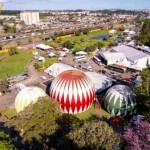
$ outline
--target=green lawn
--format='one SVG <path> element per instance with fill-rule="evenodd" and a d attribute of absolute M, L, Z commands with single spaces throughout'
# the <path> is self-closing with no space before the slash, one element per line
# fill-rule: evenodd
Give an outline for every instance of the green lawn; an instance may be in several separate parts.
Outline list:
<path fill-rule="evenodd" d="M 80 113 L 76 115 L 79 119 L 81 119 L 85 120 L 89 118 L 93 115 L 96 115 L 96 112 L 94 107 L 92 105 L 92 107 L 87 110 L 87 111 Z M 112 118 L 112 115 L 108 113 L 103 109 L 101 107 L 100 112 L 102 117 L 109 119 L 111 116 Z"/>
<path fill-rule="evenodd" d="M 45 64 L 46 66 L 50 66 L 55 63 L 58 62 L 58 58 L 54 57 L 52 58 L 46 58 Z"/>
<path fill-rule="evenodd" d="M 17 115 L 17 113 L 15 109 L 16 108 L 12 109 L 9 109 L 1 112 L 1 113 L 9 118 L 9 119 Z"/>
<path fill-rule="evenodd" d="M 0 79 L 2 79 L 2 80 L 6 78 L 8 74 L 10 77 L 11 75 L 15 75 L 25 71 L 26 70 L 26 66 L 29 60 L 31 60 L 33 56 L 31 52 L 32 51 L 21 51 L 20 49 L 19 54 L 11 56 L 9 56 L 1 61 L 0 64 Z"/>
<path fill-rule="evenodd" d="M 57 62 L 58 62 L 58 58 L 54 57 L 55 58 L 46 58 L 45 63 L 44 61 L 44 65 L 43 62 L 37 61 L 37 66 L 39 67 L 35 68 L 39 71 L 43 70 L 43 67 L 45 69 L 46 68 Z"/>
<path fill-rule="evenodd" d="M 87 110 L 87 111 L 77 114 L 75 115 L 80 119 L 85 120 L 89 118 L 93 115 L 96 115 L 95 109 L 92 105 L 92 107 Z M 2 114 L 7 116 L 9 119 L 17 115 L 17 111 L 16 113 L 15 107 L 14 109 L 9 109 L 1 112 Z M 101 111 L 100 110 L 102 117 L 109 119 L 109 118 L 113 116 L 111 115 L 104 110 L 102 108 Z"/>
<path fill-rule="evenodd" d="M 87 111 L 77 114 L 76 115 L 79 119 L 83 119 L 84 120 L 88 119 L 89 117 L 96 114 L 95 111 L 95 109 L 92 105 L 92 107 L 87 110 Z"/>
<path fill-rule="evenodd" d="M 82 35 L 73 37 L 70 37 L 62 39 L 61 43 L 58 39 L 58 42 L 57 40 L 54 42 L 49 42 L 49 44 L 53 43 L 55 44 L 56 42 L 56 45 L 60 44 L 60 45 L 65 41 L 69 40 L 70 41 L 74 44 L 74 49 L 77 50 L 82 50 L 89 46 L 90 46 L 99 42 L 100 41 L 102 41 L 105 45 L 107 47 L 109 43 L 113 41 L 113 39 L 110 39 L 106 41 L 100 40 L 94 40 L 90 38 L 97 36 L 101 34 L 108 34 L 108 30 L 98 30 L 100 31 L 91 32 L 86 35 Z M 82 37 L 85 41 L 83 42 L 79 41 L 81 40 Z"/>

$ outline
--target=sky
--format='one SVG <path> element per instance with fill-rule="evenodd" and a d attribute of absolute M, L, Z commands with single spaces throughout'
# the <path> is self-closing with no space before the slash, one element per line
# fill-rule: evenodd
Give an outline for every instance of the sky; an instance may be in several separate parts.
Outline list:
<path fill-rule="evenodd" d="M 36 10 L 46 10 L 46 9 L 50 10 L 54 10 L 73 9 L 88 9 L 92 10 L 105 9 L 143 9 L 150 9 L 150 0 L 0 0 L 0 2 L 3 2 L 3 9 L 12 10 L 29 10 L 27 9 Z"/>

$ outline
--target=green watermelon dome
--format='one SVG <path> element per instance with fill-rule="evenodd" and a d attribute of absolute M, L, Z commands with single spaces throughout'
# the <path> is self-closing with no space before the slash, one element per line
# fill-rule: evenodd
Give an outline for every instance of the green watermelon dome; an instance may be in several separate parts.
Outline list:
<path fill-rule="evenodd" d="M 104 100 L 104 105 L 106 110 L 111 114 L 115 116 L 126 116 L 131 115 L 135 113 L 136 113 L 136 96 L 134 92 L 133 92 L 131 88 L 125 85 L 116 85 L 112 87 L 106 92 Z"/>

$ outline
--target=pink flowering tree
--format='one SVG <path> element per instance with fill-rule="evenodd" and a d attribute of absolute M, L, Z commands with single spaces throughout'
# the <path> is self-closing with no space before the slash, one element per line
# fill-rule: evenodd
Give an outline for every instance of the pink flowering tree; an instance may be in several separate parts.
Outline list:
<path fill-rule="evenodd" d="M 123 138 L 126 144 L 125 146 L 125 150 L 148 150 L 150 147 L 150 123 L 143 121 L 142 121 L 138 123 L 133 128 L 129 126 L 127 127 L 126 128 L 124 133 Z"/>

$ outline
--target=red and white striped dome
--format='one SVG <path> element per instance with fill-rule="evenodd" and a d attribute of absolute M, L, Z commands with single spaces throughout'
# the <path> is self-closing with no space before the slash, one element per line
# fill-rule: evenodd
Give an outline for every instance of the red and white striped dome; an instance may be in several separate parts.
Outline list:
<path fill-rule="evenodd" d="M 94 86 L 88 76 L 86 76 L 83 72 L 76 70 L 68 70 L 70 71 L 65 71 L 60 74 L 56 77 L 52 83 L 50 93 L 50 97 L 56 100 L 61 103 L 61 107 L 63 111 L 63 112 L 73 114 L 79 113 L 84 111 L 88 109 L 92 104 L 94 100 L 95 96 L 95 91 Z"/>

